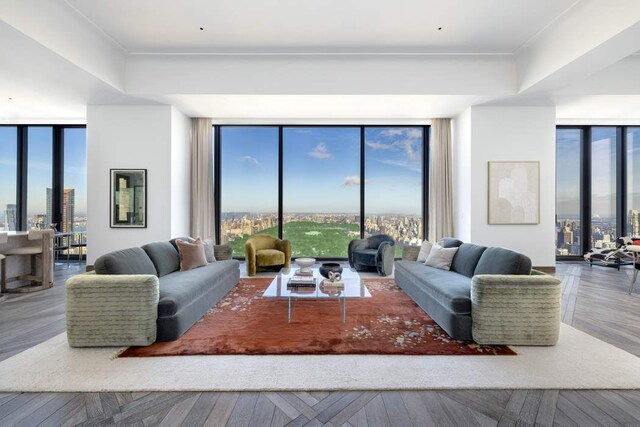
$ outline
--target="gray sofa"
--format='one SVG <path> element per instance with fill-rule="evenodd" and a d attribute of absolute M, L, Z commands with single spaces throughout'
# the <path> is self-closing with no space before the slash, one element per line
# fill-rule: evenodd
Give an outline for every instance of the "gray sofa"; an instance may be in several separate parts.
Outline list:
<path fill-rule="evenodd" d="M 442 243 L 444 247 L 459 247 L 449 271 L 433 268 L 416 262 L 417 252 L 416 247 L 406 248 L 402 260 L 395 262 L 395 282 L 453 338 L 459 340 L 474 340 L 482 344 L 554 345 L 558 338 L 560 318 L 560 282 L 555 278 L 532 270 L 531 260 L 527 256 L 511 250 L 497 247 L 488 247 L 467 243 L 451 238 L 445 238 Z"/>
<path fill-rule="evenodd" d="M 157 305 L 157 335 L 153 338 L 157 341 L 175 340 L 185 332 L 209 310 L 231 289 L 238 283 L 240 275 L 238 260 L 218 258 L 231 255 L 225 247 L 213 247 L 218 260 L 205 266 L 182 272 L 180 268 L 179 254 L 174 241 L 155 242 L 145 245 L 140 248 L 131 248 L 112 252 L 99 257 L 94 264 L 95 274 L 90 278 L 83 279 L 99 285 L 105 276 L 122 275 L 124 282 L 131 277 L 147 277 L 151 279 L 157 277 L 159 295 Z M 85 284 L 87 290 L 91 288 L 90 284 Z M 68 282 L 67 288 L 75 284 Z M 68 311 L 74 307 L 67 307 Z"/>

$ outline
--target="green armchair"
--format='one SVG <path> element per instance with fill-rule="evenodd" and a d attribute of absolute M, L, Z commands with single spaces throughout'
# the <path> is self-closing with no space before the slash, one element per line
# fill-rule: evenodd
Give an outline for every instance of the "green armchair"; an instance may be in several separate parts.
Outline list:
<path fill-rule="evenodd" d="M 289 269 L 291 258 L 291 244 L 289 240 L 281 240 L 275 237 L 268 235 L 256 235 L 249 239 L 245 244 L 246 262 L 247 272 L 249 276 L 254 276 L 259 267 L 269 267 L 282 266 Z"/>

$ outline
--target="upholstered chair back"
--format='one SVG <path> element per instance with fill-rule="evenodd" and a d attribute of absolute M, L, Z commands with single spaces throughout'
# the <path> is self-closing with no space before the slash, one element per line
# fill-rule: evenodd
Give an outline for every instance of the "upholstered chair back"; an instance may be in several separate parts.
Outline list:
<path fill-rule="evenodd" d="M 389 242 L 393 246 L 395 242 L 393 238 L 387 235 L 383 234 L 378 234 L 380 235 L 375 235 L 367 238 L 366 241 L 366 245 L 368 249 L 376 249 L 384 242 Z"/>
<path fill-rule="evenodd" d="M 28 235 L 28 240 L 41 240 L 45 235 L 49 235 L 53 236 L 54 232 L 54 230 L 50 229 L 46 230 L 29 230 Z"/>
<path fill-rule="evenodd" d="M 249 239 L 254 246 L 256 250 L 273 249 L 277 248 L 277 244 L 278 240 L 277 238 L 269 235 L 260 234 L 254 236 Z"/>

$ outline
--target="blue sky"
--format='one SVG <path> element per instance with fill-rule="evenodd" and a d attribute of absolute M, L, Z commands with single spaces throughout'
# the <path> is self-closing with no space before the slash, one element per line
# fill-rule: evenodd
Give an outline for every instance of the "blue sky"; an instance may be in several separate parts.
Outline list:
<path fill-rule="evenodd" d="M 46 213 L 46 188 L 51 187 L 52 177 L 52 127 L 28 127 L 29 148 L 28 153 L 28 184 L 27 211 L 29 216 L 41 213 Z M 86 213 L 86 130 L 82 128 L 66 128 L 65 133 L 65 188 L 75 188 L 76 215 L 82 215 Z M 17 154 L 16 149 L 16 127 L 0 127 L 0 149 L 2 154 L 0 161 L 0 207 L 3 216 L 6 205 L 15 203 Z"/>
<path fill-rule="evenodd" d="M 359 213 L 360 158 L 360 128 L 353 127 L 284 127 L 283 132 L 283 149 L 284 213 L 318 212 L 327 213 Z M 371 214 L 392 213 L 420 215 L 421 211 L 421 128 L 367 128 L 365 133 L 366 151 L 366 211 Z M 221 132 L 222 146 L 222 212 L 277 212 L 277 156 L 278 130 L 274 127 L 224 127 Z"/>
<path fill-rule="evenodd" d="M 592 210 L 593 216 L 610 217 L 615 215 L 616 150 L 615 146 L 616 134 L 616 129 L 611 127 L 593 127 L 592 156 Z M 559 129 L 557 133 L 557 212 L 560 217 L 573 216 L 579 214 L 579 184 L 580 170 L 579 145 L 580 131 L 573 129 Z M 628 188 L 628 208 L 640 209 L 640 128 L 629 128 L 627 136 L 628 174 L 627 182 Z"/>

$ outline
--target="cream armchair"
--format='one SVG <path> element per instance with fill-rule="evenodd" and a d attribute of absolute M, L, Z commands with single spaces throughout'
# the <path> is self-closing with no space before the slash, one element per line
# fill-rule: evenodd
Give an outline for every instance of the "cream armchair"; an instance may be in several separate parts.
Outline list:
<path fill-rule="evenodd" d="M 291 257 L 291 244 L 289 240 L 281 240 L 275 237 L 268 235 L 256 235 L 248 240 L 245 245 L 246 261 L 247 272 L 249 276 L 255 275 L 258 267 L 267 267 L 282 266 L 289 269 Z"/>

